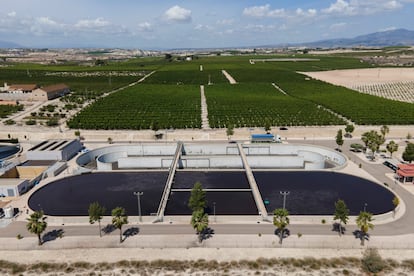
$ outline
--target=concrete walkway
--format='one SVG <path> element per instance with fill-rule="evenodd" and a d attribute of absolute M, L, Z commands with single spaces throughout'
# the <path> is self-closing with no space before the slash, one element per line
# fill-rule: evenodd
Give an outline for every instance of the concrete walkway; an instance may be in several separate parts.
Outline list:
<path fill-rule="evenodd" d="M 224 70 L 222 70 L 223 75 L 226 77 L 230 84 L 237 84 L 236 80 L 226 71 Z"/>
<path fill-rule="evenodd" d="M 202 85 L 200 86 L 201 102 L 201 112 L 202 128 L 203 130 L 207 130 L 211 129 L 209 124 L 208 115 L 208 108 L 206 99 L 205 94 L 204 85 Z"/>

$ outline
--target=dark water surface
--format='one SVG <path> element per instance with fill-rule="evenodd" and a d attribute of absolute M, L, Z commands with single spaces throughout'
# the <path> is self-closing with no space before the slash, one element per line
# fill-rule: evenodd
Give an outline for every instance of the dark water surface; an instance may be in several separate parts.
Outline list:
<path fill-rule="evenodd" d="M 292 215 L 332 215 L 334 211 L 334 204 L 336 200 L 343 199 L 350 210 L 350 215 L 356 215 L 366 206 L 367 211 L 378 214 L 393 210 L 392 200 L 394 195 L 383 187 L 367 180 L 353 176 L 330 172 L 253 172 L 269 213 L 276 208 L 282 207 L 283 199 L 279 191 L 289 191 L 286 202 L 286 207 Z M 41 188 L 32 195 L 29 200 L 29 207 L 35 210 L 42 209 L 47 215 L 64 216 L 87 216 L 90 202 L 97 201 L 107 209 L 106 215 L 110 215 L 110 210 L 118 206 L 124 207 L 129 215 L 134 216 L 138 215 L 137 198 L 132 192 L 137 191 L 144 192 L 141 201 L 142 216 L 157 212 L 158 207 L 168 174 L 167 172 L 113 172 L 78 175 L 55 181 Z M 173 189 L 191 189 L 195 181 L 200 181 L 205 189 L 250 189 L 244 172 L 188 172 L 178 171 L 174 180 Z M 216 215 L 257 215 L 258 213 L 252 194 L 245 191 L 209 191 L 206 195 L 208 202 L 207 212 L 213 214 L 215 205 Z M 167 215 L 187 215 L 192 214 L 187 206 L 190 191 L 173 191 L 170 196 L 165 213 Z"/>
<path fill-rule="evenodd" d="M 16 154 L 19 150 L 19 148 L 18 147 L 8 146 L 0 146 L 0 160 L 4 159 L 12 155 Z"/>

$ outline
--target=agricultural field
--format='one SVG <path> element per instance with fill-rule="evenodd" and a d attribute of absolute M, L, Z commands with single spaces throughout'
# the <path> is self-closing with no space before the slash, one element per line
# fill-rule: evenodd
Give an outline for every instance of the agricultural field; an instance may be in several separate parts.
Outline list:
<path fill-rule="evenodd" d="M 344 87 L 332 85 L 321 81 L 307 78 L 303 75 L 292 72 L 286 72 L 283 78 L 279 78 L 276 82 L 280 87 L 289 93 L 289 95 L 313 102 L 328 108 L 360 125 L 377 125 L 388 124 L 403 125 L 414 124 L 414 105 L 409 103 L 400 102 L 365 94 L 359 93 Z"/>
<path fill-rule="evenodd" d="M 355 85 L 351 87 L 354 90 L 367 94 L 385 98 L 393 100 L 411 103 L 414 103 L 414 82 L 399 82 L 395 83 L 372 84 L 360 85 Z"/>
<path fill-rule="evenodd" d="M 322 56 L 302 55 L 295 58 L 316 58 L 318 61 L 296 62 L 258 62 L 254 64 L 249 63 L 249 59 L 274 58 L 290 58 L 295 56 L 263 56 L 237 55 L 233 56 L 199 56 L 188 62 L 178 58 L 168 60 L 164 57 L 137 58 L 122 62 L 110 62 L 101 66 L 89 66 L 70 64 L 49 66 L 28 64 L 20 64 L 0 68 L 0 82 L 17 83 L 38 83 L 43 85 L 62 82 L 70 86 L 74 93 L 60 99 L 68 109 L 80 111 L 66 122 L 69 127 L 79 129 L 134 129 L 201 128 L 201 114 L 200 85 L 204 85 L 210 126 L 214 128 L 220 128 L 229 126 L 244 127 L 321 125 L 334 125 L 346 123 L 342 117 L 361 125 L 402 124 L 414 124 L 414 104 L 382 98 L 380 93 L 373 95 L 363 94 L 347 88 L 316 80 L 299 72 L 329 71 L 335 69 L 355 69 L 372 68 L 372 65 L 348 55 Z M 144 75 L 156 71 L 142 83 L 108 95 L 107 93 L 137 81 Z M 232 86 L 221 72 L 225 70 L 238 82 Z M 287 93 L 280 93 L 271 83 L 273 82 Z"/>
<path fill-rule="evenodd" d="M 101 99 L 83 110 L 75 117 L 67 122 L 69 128 L 82 129 L 154 129 L 152 130 L 175 128 L 201 128 L 201 121 L 200 92 L 198 86 L 139 84 L 113 94 Z"/>
<path fill-rule="evenodd" d="M 9 105 L 0 105 L 0 118 L 5 118 L 9 115 L 15 112 L 19 111 L 23 109 L 23 106 L 21 105 L 15 105 L 17 106 Z"/>
<path fill-rule="evenodd" d="M 209 122 L 211 127 L 216 128 L 222 128 L 226 127 L 230 124 L 236 127 L 261 127 L 265 124 L 272 126 L 325 125 L 335 125 L 346 124 L 343 120 L 319 107 L 314 103 L 282 94 L 270 84 L 259 84 L 245 84 L 231 85 L 227 84 L 207 86 L 205 90 L 209 112 Z"/>

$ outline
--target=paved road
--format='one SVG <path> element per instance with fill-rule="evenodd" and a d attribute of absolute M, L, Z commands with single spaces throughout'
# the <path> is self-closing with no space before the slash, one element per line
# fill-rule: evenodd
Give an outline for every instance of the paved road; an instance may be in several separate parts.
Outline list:
<path fill-rule="evenodd" d="M 414 196 L 398 185 L 395 189 L 396 193 L 403 199 L 406 205 L 406 212 L 404 216 L 394 222 L 375 226 L 374 230 L 369 232 L 373 235 L 387 236 L 414 233 Z M 212 223 L 211 227 L 216 234 L 270 234 L 274 233 L 275 228 L 271 223 L 249 224 L 216 224 Z M 144 224 L 142 225 L 130 225 L 125 227 L 124 230 L 130 227 L 138 227 L 140 235 L 150 235 L 161 234 L 165 235 L 174 234 L 189 234 L 194 235 L 194 231 L 190 225 L 182 224 L 172 224 L 168 225 L 162 224 Z M 349 145 L 357 140 L 346 140 L 343 146 L 343 153 L 353 160 L 360 160 L 364 169 L 382 183 L 387 183 L 392 184 L 389 178 L 384 174 L 390 172 L 388 168 L 381 164 L 370 163 L 364 160 L 359 159 L 359 157 L 349 150 Z M 338 235 L 331 228 L 332 226 L 328 224 L 304 225 L 297 224 L 289 226 L 289 230 L 294 234 L 300 233 L 308 235 Z M 65 236 L 98 235 L 98 225 L 83 225 L 81 226 L 65 226 L 49 227 L 47 231 L 63 229 Z M 30 235 L 25 228 L 25 222 L 14 222 L 7 227 L 0 229 L 0 237 L 15 237 L 19 232 L 23 235 Z M 311 143 L 327 147 L 336 148 L 335 141 L 315 141 Z M 352 235 L 353 230 L 356 230 L 356 226 L 348 226 L 346 235 Z M 119 235 L 118 229 L 108 234 L 113 235 Z M 304 143 L 298 140 L 289 142 L 293 143 Z"/>

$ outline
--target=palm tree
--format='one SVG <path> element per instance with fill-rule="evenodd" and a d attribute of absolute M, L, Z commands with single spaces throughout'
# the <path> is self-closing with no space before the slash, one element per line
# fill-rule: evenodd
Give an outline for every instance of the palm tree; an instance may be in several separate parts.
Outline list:
<path fill-rule="evenodd" d="M 385 135 L 389 133 L 389 131 L 390 131 L 388 126 L 384 125 L 383 125 L 380 130 L 381 133 L 385 140 Z"/>
<path fill-rule="evenodd" d="M 111 213 L 112 215 L 112 224 L 117 228 L 120 230 L 120 243 L 122 243 L 122 227 L 124 224 L 128 224 L 128 217 L 127 217 L 125 209 L 121 207 L 117 207 L 113 209 Z"/>
<path fill-rule="evenodd" d="M 47 224 L 46 220 L 48 218 L 44 216 L 44 212 L 42 211 L 35 211 L 35 212 L 31 214 L 29 218 L 27 220 L 28 222 L 26 226 L 28 231 L 33 234 L 36 234 L 38 238 L 38 246 L 42 245 L 42 243 L 41 234 L 45 231 L 47 227 Z"/>
<path fill-rule="evenodd" d="M 349 210 L 346 205 L 344 201 L 339 199 L 335 204 L 335 207 L 334 220 L 339 220 L 339 234 L 341 237 L 342 231 L 342 223 L 346 225 L 349 218 L 348 216 L 349 214 Z"/>
<path fill-rule="evenodd" d="M 94 202 L 89 205 L 88 214 L 89 212 L 89 220 L 90 224 L 94 224 L 97 221 L 99 225 L 99 233 L 100 237 L 102 237 L 101 230 L 101 220 L 106 211 L 105 207 L 101 206 L 98 202 Z"/>
<path fill-rule="evenodd" d="M 277 229 L 279 232 L 279 244 L 282 244 L 283 236 L 285 229 L 289 224 L 289 217 L 288 219 L 289 214 L 288 210 L 287 210 L 283 208 L 279 208 L 274 210 L 273 223 L 277 228 Z"/>
<path fill-rule="evenodd" d="M 208 216 L 208 214 L 204 213 L 204 211 L 203 209 L 199 209 L 195 211 L 194 211 L 192 215 L 191 224 L 196 231 L 200 244 L 202 241 L 202 239 L 204 231 L 208 228 L 209 221 Z"/>
<path fill-rule="evenodd" d="M 206 197 L 206 193 L 203 189 L 201 182 L 197 181 L 194 185 L 191 191 L 191 193 L 188 204 L 188 207 L 194 212 L 200 209 L 204 210 L 207 204 Z"/>
<path fill-rule="evenodd" d="M 375 226 L 371 223 L 373 220 L 372 215 L 373 214 L 365 211 L 360 211 L 360 212 L 356 220 L 357 226 L 360 228 L 361 232 L 361 245 L 364 245 L 365 238 L 367 235 L 369 229 L 373 229 L 374 227 Z"/>

